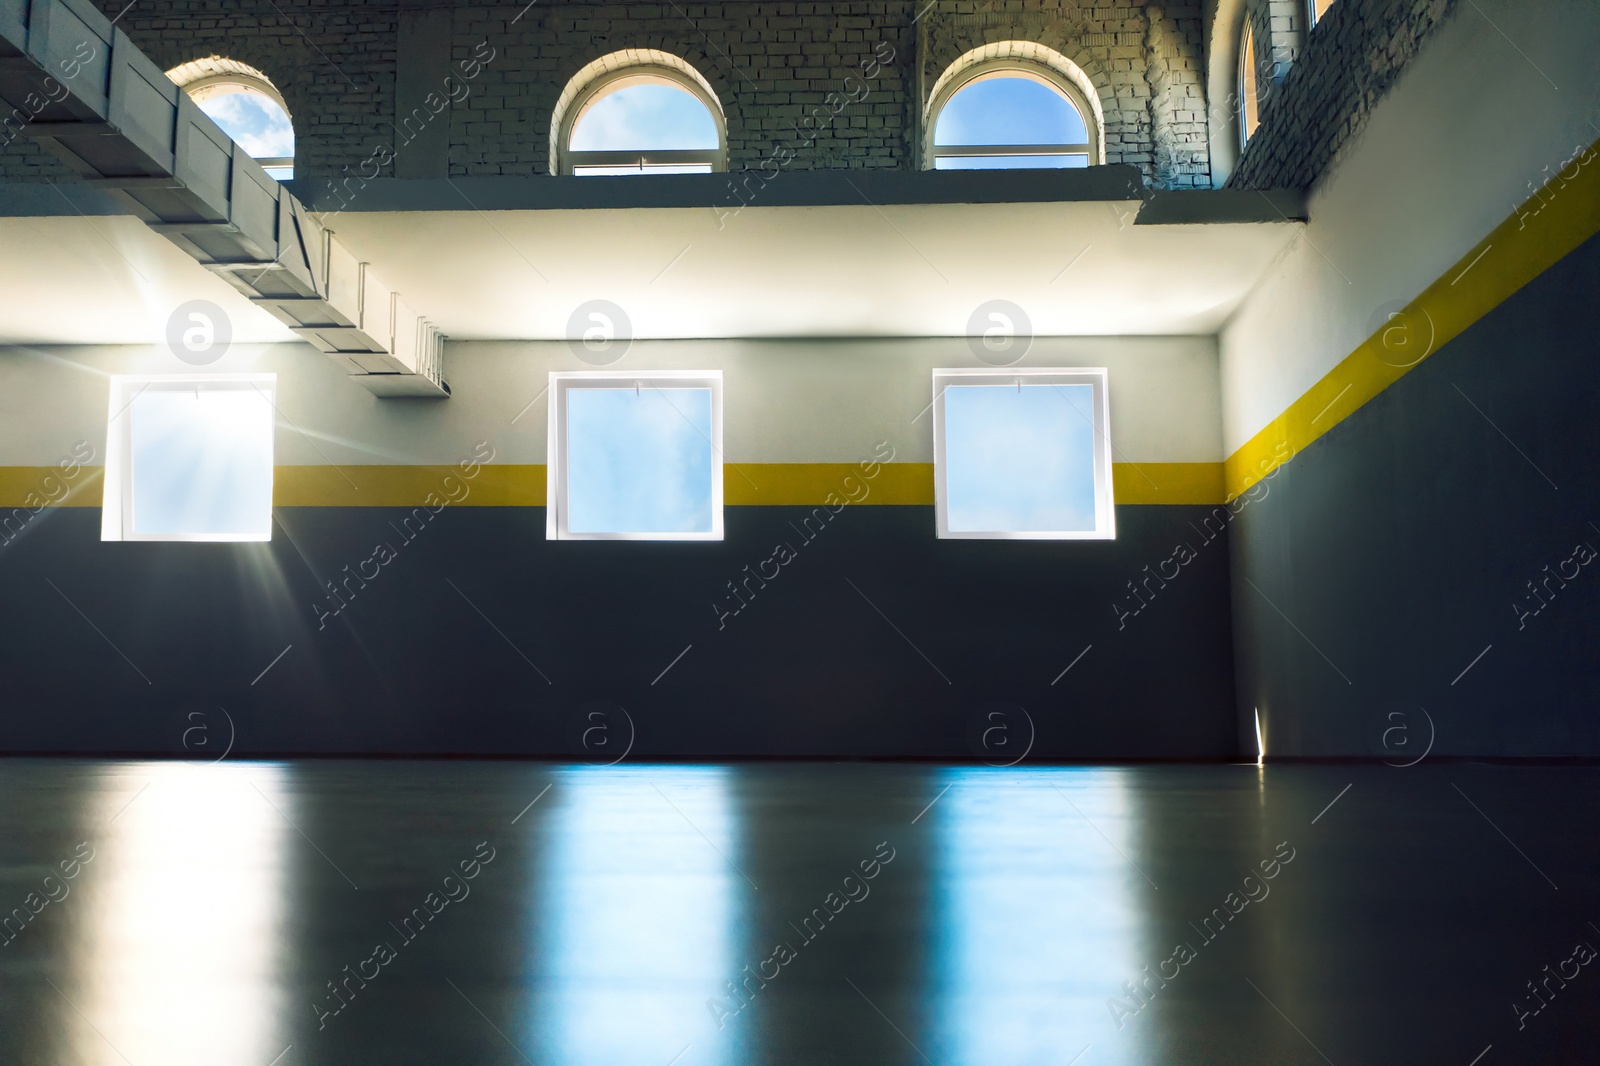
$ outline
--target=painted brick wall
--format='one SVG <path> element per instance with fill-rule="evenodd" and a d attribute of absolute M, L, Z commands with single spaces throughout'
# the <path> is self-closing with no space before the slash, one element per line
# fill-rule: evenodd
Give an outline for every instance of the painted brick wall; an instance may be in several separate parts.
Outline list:
<path fill-rule="evenodd" d="M 654 49 L 682 57 L 707 80 L 723 107 L 727 121 L 730 170 L 756 166 L 782 144 L 798 148 L 790 168 L 894 167 L 908 164 L 907 88 L 904 74 L 911 49 L 910 4 L 873 0 L 862 3 L 731 3 L 690 5 L 627 3 L 537 5 L 519 19 L 516 6 L 464 9 L 455 16 L 454 53 L 462 61 L 486 38 L 496 51 L 460 112 L 452 112 L 450 172 L 468 175 L 526 175 L 550 172 L 550 121 L 556 102 L 569 80 L 591 61 L 623 48 Z M 825 123 L 801 150 L 798 128 L 804 116 L 838 92 L 858 97 Z M 874 78 L 861 76 L 876 65 Z"/>
<path fill-rule="evenodd" d="M 1156 184 L 1178 187 L 1210 185 L 1203 81 L 1202 0 L 1143 3 L 1097 0 L 830 0 L 766 3 L 737 0 L 687 4 L 646 0 L 547 0 L 527 6 L 510 0 L 502 5 L 456 6 L 451 13 L 451 54 L 458 63 L 493 50 L 465 100 L 447 111 L 451 175 L 531 175 L 549 173 L 551 111 L 570 78 L 593 59 L 623 48 L 655 48 L 683 57 L 708 80 L 727 113 L 730 169 L 755 168 L 787 148 L 794 152 L 788 168 L 917 168 L 921 164 L 921 117 L 932 85 L 946 66 L 976 47 L 1011 39 L 1054 48 L 1079 66 L 1095 89 L 1105 118 L 1106 162 L 1138 164 Z M 163 68 L 214 54 L 243 61 L 269 74 L 296 120 L 297 169 L 302 176 L 333 176 L 372 158 L 375 147 L 395 143 L 395 86 L 399 15 L 393 5 L 342 0 L 294 0 L 262 5 L 225 0 L 139 0 L 118 23 Z M 0 180 L 64 176 L 65 170 L 32 145 L 0 147 Z M 816 135 L 804 133 L 806 118 L 823 108 Z M 842 92 L 855 98 L 831 116 L 831 102 Z M 115 16 L 126 0 L 102 0 L 102 9 Z"/>
<path fill-rule="evenodd" d="M 51 180 L 56 181 L 76 180 L 71 171 L 51 154 L 32 141 L 25 135 L 20 135 L 0 146 L 0 182 L 33 181 Z"/>
<path fill-rule="evenodd" d="M 1276 86 L 1284 79 L 1304 46 L 1309 15 L 1307 0 L 1268 0 L 1259 6 L 1263 18 L 1264 31 L 1259 37 L 1266 46 L 1266 71 L 1262 84 Z"/>
<path fill-rule="evenodd" d="M 1178 187 L 1210 185 L 1203 82 L 1201 5 L 1198 1 L 1157 4 L 1041 4 L 1027 0 L 949 0 L 932 7 L 922 18 L 921 76 L 925 94 L 943 70 L 963 54 L 987 44 L 1010 39 L 1032 41 L 1060 52 L 1084 71 L 1096 89 L 1105 113 L 1106 162 L 1137 164 L 1155 184 Z"/>
<path fill-rule="evenodd" d="M 1307 187 L 1314 183 L 1344 146 L 1361 132 L 1368 116 L 1434 28 L 1457 8 L 1458 0 L 1338 0 L 1304 39 L 1303 47 L 1285 76 L 1263 102 L 1261 122 L 1226 184 L 1242 188 Z M 1269 43 L 1262 60 L 1276 63 L 1293 49 Z M 1293 26 L 1282 24 L 1273 0 L 1272 23 L 1283 35 L 1295 36 Z"/>
<path fill-rule="evenodd" d="M 590 61 L 619 48 L 655 48 L 685 57 L 712 84 L 728 116 L 730 170 L 756 166 L 786 146 L 796 149 L 792 169 L 920 166 L 921 116 L 933 84 L 946 67 L 972 49 L 1003 40 L 1025 40 L 1058 50 L 1084 70 L 1098 92 L 1106 117 L 1107 162 L 1133 162 L 1165 185 L 1207 184 L 1199 2 L 1110 6 L 1031 0 L 946 0 L 937 4 L 873 0 L 851 3 L 708 4 L 682 8 L 644 4 L 571 4 L 533 8 L 514 25 L 515 8 L 474 9 L 457 15 L 455 43 L 459 59 L 485 38 L 506 51 L 480 78 L 483 88 L 467 103 L 465 128 L 451 127 L 451 171 L 463 174 L 548 173 L 550 118 L 556 98 L 568 80 Z M 842 92 L 858 97 L 811 138 L 801 119 Z M 877 70 L 861 87 L 862 71 Z"/>

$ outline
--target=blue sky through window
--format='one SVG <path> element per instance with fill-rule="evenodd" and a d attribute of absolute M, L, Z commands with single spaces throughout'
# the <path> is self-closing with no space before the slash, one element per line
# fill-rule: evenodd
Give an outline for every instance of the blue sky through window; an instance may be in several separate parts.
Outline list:
<path fill-rule="evenodd" d="M 566 391 L 566 485 L 569 531 L 576 533 L 710 533 L 713 529 L 712 391 L 708 388 L 635 388 L 631 385 L 618 388 L 571 388 Z"/>
<path fill-rule="evenodd" d="M 1021 385 L 945 386 L 943 412 L 945 481 L 948 528 L 953 532 L 1067 532 L 1095 530 L 1094 394 L 1092 385 Z"/>
<path fill-rule="evenodd" d="M 665 174 L 695 174 L 713 172 L 710 164 L 685 163 L 683 164 L 651 164 L 643 166 L 582 165 L 574 167 L 574 173 L 578 175 L 597 176 L 622 176 L 640 174 L 660 175 Z"/>
<path fill-rule="evenodd" d="M 130 403 L 132 462 L 133 533 L 151 535 L 228 535 L 250 537 L 270 535 L 273 462 L 273 409 L 265 395 L 253 388 L 180 390 L 147 388 Z"/>
<path fill-rule="evenodd" d="M 1088 139 L 1085 123 L 1075 106 L 1058 91 L 1032 78 L 1000 76 L 978 80 L 957 91 L 939 112 L 935 134 L 935 145 L 1005 145 L 1086 143 Z"/>
<path fill-rule="evenodd" d="M 935 169 L 944 170 L 1029 169 L 1067 169 L 1084 168 L 1088 166 L 1088 156 L 1084 154 L 1058 154 L 1054 155 L 1028 156 L 1007 155 L 1003 156 L 940 157 L 935 160 Z"/>
<path fill-rule="evenodd" d="M 573 130 L 569 148 L 573 151 L 640 151 L 716 149 L 718 140 L 715 122 L 703 103 L 686 90 L 666 85 L 646 83 L 626 86 L 604 95 L 581 115 Z"/>
<path fill-rule="evenodd" d="M 293 157 L 294 153 L 294 133 L 287 113 L 272 100 L 261 93 L 245 90 L 209 96 L 197 105 L 253 158 Z"/>

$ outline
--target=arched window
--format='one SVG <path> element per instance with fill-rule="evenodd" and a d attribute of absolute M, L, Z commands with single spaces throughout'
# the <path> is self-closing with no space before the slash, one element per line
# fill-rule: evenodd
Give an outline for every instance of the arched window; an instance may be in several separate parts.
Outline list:
<path fill-rule="evenodd" d="M 558 104 L 555 149 L 558 173 L 586 176 L 707 173 L 726 169 L 726 133 L 721 107 L 705 81 L 675 57 L 640 52 L 647 61 L 618 63 L 608 56 L 581 71 Z"/>
<path fill-rule="evenodd" d="M 293 178 L 294 136 L 291 118 L 281 95 L 265 74 L 243 63 L 218 57 L 212 57 L 183 64 L 167 72 L 168 77 L 187 92 L 199 107 L 274 178 L 288 180 Z"/>
<path fill-rule="evenodd" d="M 1241 148 L 1247 143 L 1259 124 L 1259 106 L 1253 30 L 1250 20 L 1247 15 L 1239 48 L 1238 97 L 1239 101 L 1240 139 Z"/>
<path fill-rule="evenodd" d="M 1333 4 L 1335 0 L 1307 0 L 1308 10 L 1308 28 L 1314 28 Z"/>
<path fill-rule="evenodd" d="M 1060 72 L 1046 65 L 1007 58 L 973 65 L 937 85 L 930 107 L 928 162 L 933 169 L 1079 168 L 1099 163 L 1099 138 L 1092 119 L 1094 113 L 1081 89 Z"/>

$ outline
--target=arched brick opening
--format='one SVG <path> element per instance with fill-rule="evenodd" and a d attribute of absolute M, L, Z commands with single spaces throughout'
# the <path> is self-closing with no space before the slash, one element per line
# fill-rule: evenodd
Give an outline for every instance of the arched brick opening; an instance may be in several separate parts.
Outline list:
<path fill-rule="evenodd" d="M 1092 114 L 1085 116 L 1092 127 L 1091 136 L 1096 146 L 1095 158 L 1100 161 L 1106 160 L 1106 115 L 1100 88 L 1085 70 L 1062 53 L 1035 42 L 1019 40 L 1006 40 L 989 43 L 967 51 L 948 64 L 930 88 L 922 104 L 923 143 L 931 142 L 932 134 L 933 106 L 941 99 L 944 88 L 976 67 L 1002 64 L 1008 61 L 1045 68 L 1071 84 L 1089 105 Z"/>
<path fill-rule="evenodd" d="M 548 168 L 551 174 L 560 173 L 563 148 L 562 141 L 569 113 L 588 87 L 599 79 L 634 69 L 672 72 L 698 87 L 713 111 L 713 117 L 719 127 L 725 150 L 729 139 L 726 113 L 721 96 L 706 77 L 684 58 L 662 50 L 649 48 L 628 48 L 605 54 L 586 64 L 569 79 L 556 101 L 550 117 Z"/>

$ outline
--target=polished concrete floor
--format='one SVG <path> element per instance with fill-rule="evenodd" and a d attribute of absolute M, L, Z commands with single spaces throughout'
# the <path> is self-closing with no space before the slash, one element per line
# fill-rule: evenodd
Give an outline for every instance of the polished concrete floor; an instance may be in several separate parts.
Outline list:
<path fill-rule="evenodd" d="M 562 1066 L 1164 1064 L 1593 1063 L 1600 1058 L 1600 879 L 1600 768 L 1468 764 L 994 769 L 872 764 L 558 766 L 503 762 L 185 763 L 0 759 L 0 1063 L 260 1066 L 310 1064 L 558 1064 Z"/>

